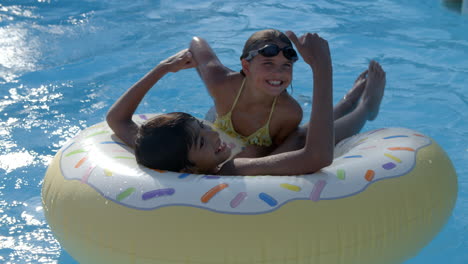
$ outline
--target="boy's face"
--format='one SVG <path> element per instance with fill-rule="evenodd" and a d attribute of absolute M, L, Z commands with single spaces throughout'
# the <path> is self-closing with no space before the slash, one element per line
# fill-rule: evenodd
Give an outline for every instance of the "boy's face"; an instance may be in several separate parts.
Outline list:
<path fill-rule="evenodd" d="M 189 161 L 193 163 L 195 167 L 195 173 L 215 173 L 218 165 L 225 161 L 230 157 L 231 149 L 227 147 L 226 143 L 221 141 L 217 132 L 212 130 L 210 126 L 204 124 L 198 120 L 193 120 L 189 124 L 195 136 L 194 141 L 189 151 L 188 156 Z"/>

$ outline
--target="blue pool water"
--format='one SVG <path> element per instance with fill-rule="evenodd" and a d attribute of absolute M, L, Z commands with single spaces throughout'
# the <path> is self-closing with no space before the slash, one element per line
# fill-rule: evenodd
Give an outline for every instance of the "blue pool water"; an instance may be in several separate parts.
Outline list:
<path fill-rule="evenodd" d="M 434 138 L 449 154 L 458 174 L 459 188 L 457 204 L 448 223 L 435 239 L 405 264 L 441 263 L 468 264 L 468 16 L 449 10 L 439 0 L 343 0 L 239 1 L 99 0 L 66 1 L 60 0 L 0 0 L 0 263 L 76 263 L 60 246 L 53 236 L 43 216 L 40 199 L 41 183 L 48 163 L 59 148 L 79 130 L 103 120 L 110 105 L 132 84 L 161 60 L 186 47 L 194 34 L 201 36 L 210 42 L 222 61 L 231 69 L 239 69 L 239 58 L 244 41 L 255 31 L 270 27 L 299 32 L 317 32 L 329 41 L 333 59 L 334 70 L 335 102 L 340 98 L 372 58 L 378 60 L 387 72 L 387 87 L 379 117 L 365 126 L 364 130 L 393 126 L 400 126 L 415 129 Z M 195 71 L 188 70 L 167 76 L 148 94 L 138 112 L 186 111 L 202 118 L 212 103 Z M 303 106 L 306 116 L 310 115 L 311 72 L 301 60 L 294 68 L 294 96 Z"/>

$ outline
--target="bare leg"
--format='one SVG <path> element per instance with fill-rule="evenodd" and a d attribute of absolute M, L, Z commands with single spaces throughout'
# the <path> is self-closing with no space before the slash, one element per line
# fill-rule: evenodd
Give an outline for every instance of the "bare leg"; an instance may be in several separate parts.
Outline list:
<path fill-rule="evenodd" d="M 354 110 L 358 104 L 359 100 L 361 97 L 363 92 L 366 85 L 367 78 L 366 77 L 368 70 L 363 71 L 355 81 L 353 86 L 341 100 L 335 105 L 334 110 L 334 121 L 346 115 Z"/>
<path fill-rule="evenodd" d="M 373 71 L 373 74 L 368 76 L 368 82 L 371 83 L 370 87 L 364 92 L 363 96 L 363 100 L 367 107 L 369 112 L 368 120 L 373 121 L 377 116 L 380 108 L 380 104 L 383 97 L 385 85 L 386 85 L 386 74 L 379 63 L 375 61 L 371 61 L 369 67 L 369 71 Z"/>
<path fill-rule="evenodd" d="M 367 120 L 374 120 L 379 112 L 380 104 L 383 96 L 386 80 L 386 74 L 378 63 L 371 60 L 368 70 L 361 74 L 357 81 L 366 73 L 368 76 L 365 85 L 364 91 L 356 108 L 349 113 L 339 118 L 335 119 L 335 144 L 346 138 L 354 135 L 360 132 Z M 275 154 L 300 149 L 305 145 L 306 135 L 308 124 L 306 124 L 300 127 L 287 138 L 283 144 L 270 154 Z M 348 94 L 354 92 L 356 84 Z"/>
<path fill-rule="evenodd" d="M 355 110 L 339 119 L 335 121 L 335 144 L 346 138 L 352 136 L 358 133 L 365 124 L 367 120 L 373 120 L 377 117 L 384 92 L 386 80 L 386 75 L 379 63 L 371 61 L 369 65 L 367 82 L 361 100 Z"/>

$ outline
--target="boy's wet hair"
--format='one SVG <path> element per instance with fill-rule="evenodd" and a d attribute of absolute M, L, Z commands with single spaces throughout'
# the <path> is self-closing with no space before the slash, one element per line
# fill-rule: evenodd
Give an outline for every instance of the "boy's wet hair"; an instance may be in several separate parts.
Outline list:
<path fill-rule="evenodd" d="M 250 51 L 255 50 L 261 48 L 265 45 L 271 43 L 280 43 L 280 42 L 292 47 L 292 43 L 288 37 L 282 32 L 278 30 L 274 29 L 267 29 L 265 30 L 257 31 L 248 38 L 244 46 L 240 60 L 241 60 L 247 57 Z M 240 73 L 245 77 L 245 74 L 241 69 Z"/>
<path fill-rule="evenodd" d="M 149 120 L 140 126 L 137 135 L 135 143 L 135 155 L 138 163 L 147 167 L 154 169 L 166 170 L 178 172 L 194 165 L 188 160 L 188 153 L 194 142 L 195 137 L 188 124 L 196 119 L 187 113 L 177 112 L 172 113 L 162 114 Z"/>

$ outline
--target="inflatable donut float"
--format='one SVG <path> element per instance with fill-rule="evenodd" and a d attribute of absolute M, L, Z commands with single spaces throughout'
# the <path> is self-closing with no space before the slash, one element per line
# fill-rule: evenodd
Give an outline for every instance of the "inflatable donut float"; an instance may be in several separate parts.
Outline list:
<path fill-rule="evenodd" d="M 259 263 L 268 264 L 301 263 L 353 263 L 366 264 L 399 263 L 416 254 L 435 236 L 449 218 L 457 196 L 457 177 L 451 162 L 441 147 L 432 139 L 411 129 L 399 128 L 384 128 L 360 134 L 342 141 L 336 146 L 334 163 L 314 174 L 291 176 L 232 176 L 200 175 L 154 170 L 137 164 L 132 150 L 120 141 L 104 121 L 82 131 L 58 151 L 48 168 L 43 184 L 42 195 L 45 216 L 55 236 L 65 250 L 81 263 L 93 264 L 113 263 L 159 263 L 182 264 Z M 221 133 L 222 138 L 236 153 L 242 149 L 239 142 Z M 133 120 L 141 123 L 152 115 L 138 115 Z"/>

